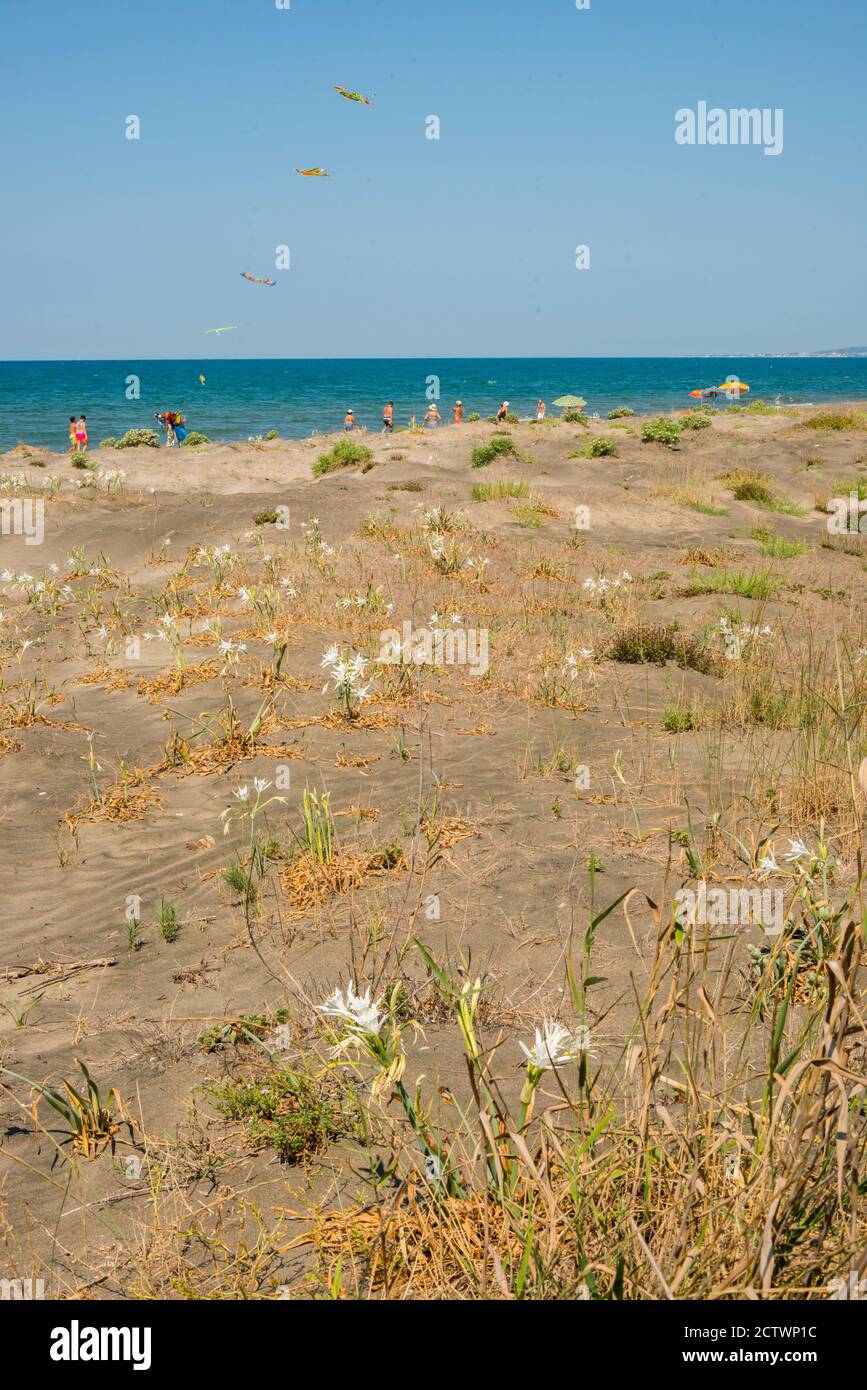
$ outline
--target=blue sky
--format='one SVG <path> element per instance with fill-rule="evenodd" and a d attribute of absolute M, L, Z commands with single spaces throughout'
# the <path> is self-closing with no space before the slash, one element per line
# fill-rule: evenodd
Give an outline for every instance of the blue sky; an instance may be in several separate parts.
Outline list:
<path fill-rule="evenodd" d="M 652 355 L 829 348 L 866 342 L 864 54 L 867 50 L 867 9 L 861 0 L 730 0 L 718 7 L 687 0 L 595 0 L 583 11 L 570 0 L 293 0 L 287 12 L 268 0 L 83 0 L 77 4 L 20 4 L 6 10 L 0 70 L 2 213 L 0 220 L 0 358 L 226 357 Z M 675 111 L 703 100 L 721 107 L 783 107 L 785 144 L 777 159 L 754 147 L 681 147 L 674 141 Z M 375 96 L 371 109 L 341 100 L 335 82 Z M 291 271 L 274 271 L 275 246 L 291 247 Z M 301 179 L 295 166 L 326 166 L 331 179 Z M 276 289 L 246 285 L 243 271 L 277 278 Z M 141 119 L 141 140 L 126 140 L 123 122 L 132 113 Z M 590 246 L 590 270 L 574 269 L 578 243 Z M 424 138 L 428 115 L 441 119 L 440 141 Z M 234 333 L 204 338 L 205 328 L 236 324 Z"/>

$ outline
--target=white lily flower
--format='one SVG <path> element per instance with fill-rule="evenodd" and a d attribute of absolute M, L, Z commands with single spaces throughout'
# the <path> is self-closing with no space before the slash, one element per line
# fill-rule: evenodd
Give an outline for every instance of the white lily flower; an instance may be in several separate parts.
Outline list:
<path fill-rule="evenodd" d="M 318 1010 L 327 1016 L 345 1023 L 355 1032 L 379 1034 L 384 1019 L 380 1012 L 381 1000 L 372 1004 L 369 988 L 363 995 L 356 994 L 353 983 L 348 981 L 345 994 L 343 990 L 338 989 L 321 1005 L 317 1006 Z"/>
<path fill-rule="evenodd" d="M 531 1049 L 522 1042 L 518 1042 L 527 1059 L 530 1066 L 540 1071 L 557 1068 L 578 1059 L 584 1049 L 564 1025 L 552 1020 L 545 1019 L 541 1030 L 536 1027 L 534 1044 Z"/>
<path fill-rule="evenodd" d="M 809 855 L 809 850 L 801 839 L 789 839 L 790 849 L 788 853 L 783 856 L 787 862 L 796 862 L 804 857 Z"/>

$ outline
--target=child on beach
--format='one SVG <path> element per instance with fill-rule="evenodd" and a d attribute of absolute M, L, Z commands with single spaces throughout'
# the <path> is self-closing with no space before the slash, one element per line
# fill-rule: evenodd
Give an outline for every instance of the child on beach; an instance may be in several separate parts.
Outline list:
<path fill-rule="evenodd" d="M 76 447 L 80 452 L 88 452 L 88 438 L 86 422 L 86 417 L 82 414 L 77 423 L 75 429 L 75 441 Z"/>
<path fill-rule="evenodd" d="M 464 410 L 462 402 L 458 399 L 453 408 L 453 416 L 455 425 L 463 422 L 463 418 Z"/>
<path fill-rule="evenodd" d="M 346 433 L 355 429 L 355 421 L 353 409 L 348 409 L 345 416 L 343 428 Z"/>
<path fill-rule="evenodd" d="M 382 433 L 393 432 L 393 402 L 389 401 L 383 408 L 383 416 Z"/>
<path fill-rule="evenodd" d="M 74 415 L 70 417 L 69 426 L 69 444 L 71 453 L 76 451 L 76 420 Z"/>
<path fill-rule="evenodd" d="M 438 426 L 442 418 L 435 403 L 432 401 L 425 415 L 424 422 L 426 428 L 434 428 Z"/>

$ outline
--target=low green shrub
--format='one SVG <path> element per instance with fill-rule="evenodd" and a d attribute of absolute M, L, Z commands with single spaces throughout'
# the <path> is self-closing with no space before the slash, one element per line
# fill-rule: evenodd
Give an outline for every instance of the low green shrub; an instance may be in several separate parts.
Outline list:
<path fill-rule="evenodd" d="M 295 1163 L 322 1150 L 346 1129 L 338 1108 L 331 1102 L 323 1085 L 289 1070 L 280 1069 L 256 1079 L 232 1081 L 212 1090 L 211 1095 L 216 1108 L 227 1118 L 242 1123 L 248 1143 L 254 1148 L 272 1147 L 285 1163 Z"/>
<path fill-rule="evenodd" d="M 517 451 L 511 437 L 506 435 L 494 435 L 488 444 L 474 448 L 471 454 L 470 461 L 473 468 L 486 467 L 498 457 L 517 456 Z"/>
<path fill-rule="evenodd" d="M 652 442 L 659 443 L 671 448 L 679 442 L 682 433 L 680 424 L 676 421 L 665 417 L 660 417 L 654 420 L 647 421 L 642 428 L 641 435 L 642 442 Z"/>
<path fill-rule="evenodd" d="M 824 430 L 839 431 L 857 429 L 859 422 L 857 416 L 851 412 L 843 412 L 821 411 L 804 421 L 804 427 L 815 430 Z"/>
<path fill-rule="evenodd" d="M 602 434 L 592 440 L 588 448 L 588 452 L 589 456 L 595 458 L 609 456 L 616 454 L 616 447 L 613 441 Z"/>
<path fill-rule="evenodd" d="M 662 664 L 669 660 L 674 661 L 679 667 L 692 669 L 704 674 L 713 673 L 716 663 L 713 654 L 696 638 L 683 633 L 673 626 L 638 622 L 624 628 L 614 635 L 604 650 L 604 658 L 628 664 Z"/>
<path fill-rule="evenodd" d="M 337 442 L 329 453 L 321 454 L 312 467 L 313 476 L 320 476 L 340 468 L 354 467 L 373 459 L 373 455 L 370 449 L 351 440 L 345 439 Z"/>
<path fill-rule="evenodd" d="M 129 429 L 116 443 L 117 448 L 128 448 L 144 446 L 158 448 L 160 444 L 160 437 L 158 431 L 148 428 Z"/>

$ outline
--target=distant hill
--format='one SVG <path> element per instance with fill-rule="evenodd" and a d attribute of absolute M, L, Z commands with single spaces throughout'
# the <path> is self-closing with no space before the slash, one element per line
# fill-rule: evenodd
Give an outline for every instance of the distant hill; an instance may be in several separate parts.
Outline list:
<path fill-rule="evenodd" d="M 785 359 L 804 358 L 862 358 L 867 357 L 867 346 L 854 346 L 829 350 L 819 350 L 783 353 L 751 353 L 738 355 L 753 358 L 781 358 Z M 707 357 L 715 354 L 706 354 Z"/>
<path fill-rule="evenodd" d="M 812 356 L 828 358 L 829 357 L 863 357 L 867 356 L 867 346 L 855 346 L 831 350 L 816 351 L 808 355 Z"/>

